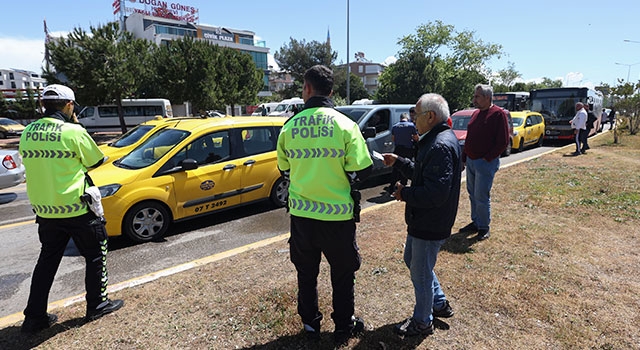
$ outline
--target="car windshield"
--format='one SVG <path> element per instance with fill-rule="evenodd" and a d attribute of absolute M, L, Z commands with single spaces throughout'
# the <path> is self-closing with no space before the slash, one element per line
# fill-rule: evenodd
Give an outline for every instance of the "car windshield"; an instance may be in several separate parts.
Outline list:
<path fill-rule="evenodd" d="M 274 111 L 277 112 L 284 112 L 287 108 L 288 104 L 279 104 L 275 109 Z"/>
<path fill-rule="evenodd" d="M 467 130 L 467 127 L 469 122 L 471 118 L 471 116 L 467 116 L 469 117 L 456 117 L 452 118 L 452 129 L 455 130 Z"/>
<path fill-rule="evenodd" d="M 155 163 L 160 159 L 191 133 L 187 131 L 170 128 L 157 132 L 144 142 L 138 146 L 130 153 L 114 163 L 117 166 L 129 169 L 138 169 L 143 168 Z"/>
<path fill-rule="evenodd" d="M 0 125 L 22 125 L 17 122 L 13 120 L 9 119 L 0 118 Z"/>
<path fill-rule="evenodd" d="M 139 125 L 134 128 L 130 130 L 115 141 L 110 145 L 117 148 L 125 147 L 133 144 L 142 138 L 142 137 L 155 127 L 152 125 Z"/>
<path fill-rule="evenodd" d="M 344 107 L 337 107 L 336 109 L 345 114 L 352 120 L 357 123 L 359 122 L 362 117 L 369 109 L 363 109 L 355 108 L 347 106 L 342 106 Z"/>
<path fill-rule="evenodd" d="M 512 117 L 512 123 L 513 127 L 518 127 L 523 125 L 525 119 L 523 118 L 518 117 L 514 117 L 513 119 Z"/>

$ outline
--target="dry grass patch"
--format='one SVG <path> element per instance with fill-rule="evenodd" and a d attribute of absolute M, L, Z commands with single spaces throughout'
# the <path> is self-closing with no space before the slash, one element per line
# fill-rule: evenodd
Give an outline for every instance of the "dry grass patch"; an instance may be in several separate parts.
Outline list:
<path fill-rule="evenodd" d="M 365 212 L 358 227 L 358 240 L 364 260 L 356 282 L 356 311 L 367 322 L 367 330 L 361 338 L 352 340 L 349 349 L 623 349 L 640 348 L 640 297 L 639 220 L 640 196 L 640 137 L 624 136 L 622 145 L 611 144 L 611 134 L 589 142 L 592 148 L 586 156 L 567 157 L 560 151 L 498 171 L 494 185 L 492 235 L 488 241 L 476 242 L 465 235 L 454 234 L 442 249 L 436 269 L 441 283 L 456 313 L 453 318 L 438 322 L 433 337 L 400 340 L 392 331 L 393 325 L 411 314 L 414 296 L 408 272 L 402 260 L 405 231 L 402 203 L 393 203 Z M 289 259 L 286 240 L 275 244 L 117 293 L 113 297 L 126 299 L 124 309 L 85 325 L 79 320 L 84 314 L 83 303 L 58 311 L 61 323 L 33 338 L 21 337 L 16 326 L 1 330 L 0 348 L 85 349 L 284 349 L 331 348 L 333 324 L 330 318 L 331 309 L 328 266 L 323 262 L 319 283 L 321 310 L 324 314 L 322 342 L 313 346 L 305 342 L 296 308 L 296 273 Z M 455 230 L 469 222 L 469 201 L 463 190 Z"/>

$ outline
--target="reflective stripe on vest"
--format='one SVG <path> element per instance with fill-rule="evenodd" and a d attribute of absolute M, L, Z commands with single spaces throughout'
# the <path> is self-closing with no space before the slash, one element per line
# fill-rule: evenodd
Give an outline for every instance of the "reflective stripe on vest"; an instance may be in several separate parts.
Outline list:
<path fill-rule="evenodd" d="M 54 150 L 25 150 L 21 152 L 23 158 L 75 158 L 77 153 L 72 151 Z"/>
<path fill-rule="evenodd" d="M 291 199 L 290 197 L 289 204 L 290 208 L 296 210 L 304 211 L 314 213 L 332 215 L 330 214 L 338 215 L 345 214 L 349 214 L 353 213 L 353 203 L 345 204 L 331 204 L 299 199 Z"/>
<path fill-rule="evenodd" d="M 37 215 L 46 214 L 68 214 L 78 212 L 83 210 L 87 208 L 87 203 L 76 203 L 76 204 L 56 206 L 48 205 L 33 205 L 33 209 Z"/>
<path fill-rule="evenodd" d="M 345 150 L 341 149 L 329 148 L 313 148 L 309 149 L 305 148 L 303 149 L 294 149 L 286 150 L 287 156 L 288 157 L 293 159 L 298 158 L 341 158 L 345 156 Z"/>

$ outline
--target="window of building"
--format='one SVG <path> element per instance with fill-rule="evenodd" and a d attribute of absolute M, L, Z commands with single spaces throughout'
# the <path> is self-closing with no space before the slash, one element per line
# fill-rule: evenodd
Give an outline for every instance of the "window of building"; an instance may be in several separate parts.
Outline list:
<path fill-rule="evenodd" d="M 14 80 L 14 76 L 13 72 L 10 72 L 9 74 L 9 78 L 10 80 Z"/>

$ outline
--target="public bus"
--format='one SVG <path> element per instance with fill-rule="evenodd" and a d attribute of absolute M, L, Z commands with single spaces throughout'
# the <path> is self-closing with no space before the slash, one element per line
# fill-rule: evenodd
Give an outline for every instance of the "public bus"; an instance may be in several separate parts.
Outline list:
<path fill-rule="evenodd" d="M 122 106 L 124 119 L 127 129 L 153 119 L 157 116 L 161 116 L 167 118 L 173 117 L 173 111 L 170 101 L 166 99 L 153 98 L 151 99 L 122 99 Z M 117 107 L 114 103 L 110 105 L 88 106 L 82 109 L 78 116 L 78 121 L 90 132 L 107 132 L 112 131 L 117 132 L 121 131 L 120 120 L 119 120 Z"/>
<path fill-rule="evenodd" d="M 594 124 L 594 128 L 590 130 L 589 136 L 595 134 L 600 128 L 600 118 L 597 118 L 602 114 L 603 102 L 603 96 L 601 92 L 584 87 L 567 87 L 563 88 L 553 88 L 532 90 L 530 93 L 530 105 L 531 110 L 541 113 L 545 120 L 545 140 L 574 140 L 574 131 L 571 127 L 570 122 L 576 114 L 575 105 L 578 101 L 589 105 L 589 109 L 597 117 Z"/>
<path fill-rule="evenodd" d="M 529 109 L 529 102 L 530 92 L 506 92 L 502 93 L 493 93 L 493 104 L 510 111 L 521 111 Z"/>

